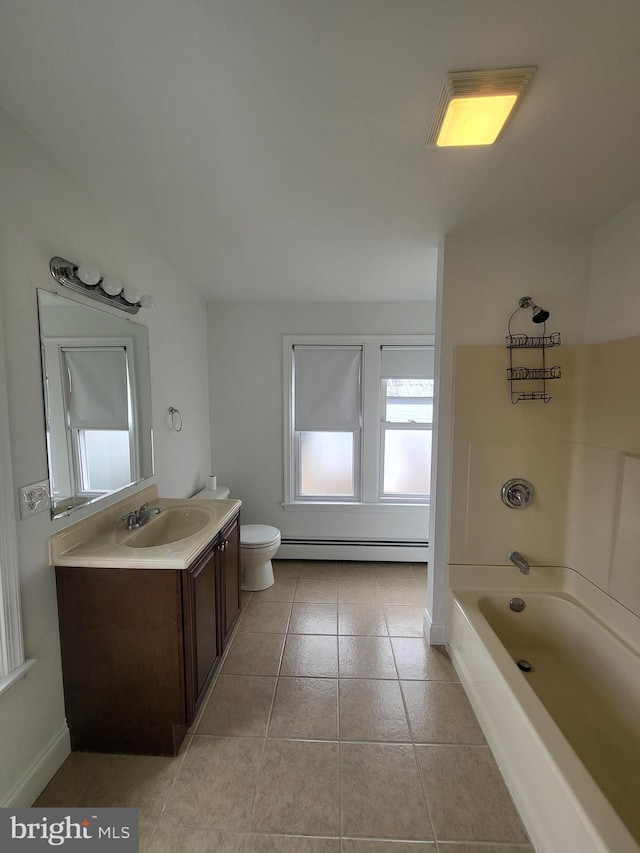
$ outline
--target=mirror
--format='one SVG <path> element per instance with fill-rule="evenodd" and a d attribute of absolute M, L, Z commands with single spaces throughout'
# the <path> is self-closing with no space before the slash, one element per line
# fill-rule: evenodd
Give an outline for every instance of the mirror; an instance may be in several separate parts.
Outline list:
<path fill-rule="evenodd" d="M 38 306 L 52 518 L 60 517 L 153 475 L 153 444 L 148 331 L 145 326 L 96 307 L 83 304 L 48 291 L 38 290 Z"/>

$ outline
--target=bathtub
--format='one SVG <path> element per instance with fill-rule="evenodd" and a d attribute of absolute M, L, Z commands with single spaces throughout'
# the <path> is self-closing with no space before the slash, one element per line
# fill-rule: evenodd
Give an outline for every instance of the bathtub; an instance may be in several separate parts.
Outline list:
<path fill-rule="evenodd" d="M 514 567 L 450 566 L 447 646 L 454 665 L 473 706 L 537 853 L 638 853 L 640 849 L 640 619 L 574 571 L 563 568 L 532 568 L 529 576 L 523 576 Z M 516 595 L 526 602 L 523 612 L 512 612 L 508 602 Z M 521 659 L 530 662 L 529 673 L 517 668 Z"/>

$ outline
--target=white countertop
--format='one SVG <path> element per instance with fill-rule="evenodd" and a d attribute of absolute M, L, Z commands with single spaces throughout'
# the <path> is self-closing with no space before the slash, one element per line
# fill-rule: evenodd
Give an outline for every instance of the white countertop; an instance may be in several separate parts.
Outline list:
<path fill-rule="evenodd" d="M 206 500 L 157 498 L 157 487 L 153 486 L 66 529 L 50 538 L 51 562 L 55 565 L 72 567 L 146 569 L 186 569 L 240 509 L 241 500 Z M 122 532 L 126 530 L 125 522 L 120 520 L 124 515 L 147 501 L 151 507 L 159 507 L 167 509 L 174 507 L 189 509 L 200 507 L 211 513 L 211 520 L 194 534 L 170 543 L 148 547 L 132 547 L 116 540 L 123 539 Z M 162 515 L 152 515 L 141 530 L 151 527 Z"/>

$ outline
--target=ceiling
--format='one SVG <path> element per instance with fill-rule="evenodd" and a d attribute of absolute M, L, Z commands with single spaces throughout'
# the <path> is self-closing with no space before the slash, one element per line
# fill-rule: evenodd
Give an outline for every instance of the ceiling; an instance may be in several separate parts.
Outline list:
<path fill-rule="evenodd" d="M 3 0 L 0 4 L 0 104 L 143 241 L 211 299 L 342 301 L 416 300 L 434 297 L 436 245 L 445 234 L 474 230 L 510 233 L 543 228 L 559 232 L 591 229 L 640 195 L 640 4 L 633 0 L 109 0 Z M 472 149 L 433 149 L 423 146 L 446 72 L 458 69 L 538 65 L 538 71 L 513 119 L 497 146 Z"/>

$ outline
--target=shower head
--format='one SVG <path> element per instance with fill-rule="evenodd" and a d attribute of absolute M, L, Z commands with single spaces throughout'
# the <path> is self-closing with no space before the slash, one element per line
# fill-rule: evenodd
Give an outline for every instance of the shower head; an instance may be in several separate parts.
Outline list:
<path fill-rule="evenodd" d="M 544 309 L 536 305 L 530 297 L 526 296 L 521 298 L 519 301 L 519 307 L 522 308 L 530 307 L 532 310 L 532 322 L 539 324 L 546 322 L 550 315 L 550 313 Z"/>
<path fill-rule="evenodd" d="M 548 311 L 538 306 L 533 305 L 532 308 L 533 311 L 532 316 L 532 322 L 540 324 L 546 322 L 550 315 Z"/>

